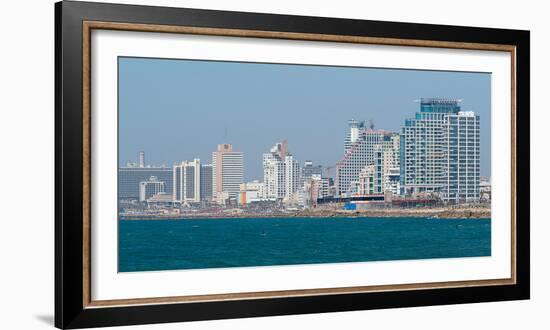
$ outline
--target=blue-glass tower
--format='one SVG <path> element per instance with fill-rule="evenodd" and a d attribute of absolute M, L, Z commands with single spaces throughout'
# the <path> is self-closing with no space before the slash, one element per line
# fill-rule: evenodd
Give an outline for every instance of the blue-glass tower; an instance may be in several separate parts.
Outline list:
<path fill-rule="evenodd" d="M 434 98 L 423 98 L 420 103 L 420 111 L 416 113 L 414 119 L 407 119 L 401 129 L 401 161 L 400 165 L 401 193 L 405 195 L 434 195 L 448 202 L 469 202 L 479 200 L 480 154 L 480 135 L 479 116 L 470 111 L 462 111 L 458 100 L 454 100 Z"/>

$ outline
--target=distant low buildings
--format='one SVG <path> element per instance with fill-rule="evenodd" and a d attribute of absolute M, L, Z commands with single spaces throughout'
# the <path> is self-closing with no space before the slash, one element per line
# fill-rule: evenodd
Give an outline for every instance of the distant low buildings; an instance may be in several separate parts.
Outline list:
<path fill-rule="evenodd" d="M 140 154 L 140 163 L 138 164 L 132 163 L 122 167 L 119 167 L 118 172 L 118 198 L 124 200 L 139 200 L 139 188 L 140 182 L 148 180 L 151 176 L 155 176 L 159 181 L 164 182 L 166 192 L 172 194 L 173 173 L 172 168 L 163 166 L 161 167 L 145 165 L 145 156 L 142 151 Z"/>
<path fill-rule="evenodd" d="M 480 179 L 480 200 L 484 202 L 490 202 L 492 193 L 491 184 L 490 178 L 482 177 Z"/>
<path fill-rule="evenodd" d="M 259 180 L 255 180 L 251 182 L 243 183 L 240 186 L 239 201 L 238 201 L 240 205 L 247 205 L 256 202 L 260 202 L 268 200 L 265 193 L 265 184 Z"/>
<path fill-rule="evenodd" d="M 148 206 L 156 208 L 171 207 L 174 205 L 173 195 L 165 192 L 159 192 L 146 200 Z"/>

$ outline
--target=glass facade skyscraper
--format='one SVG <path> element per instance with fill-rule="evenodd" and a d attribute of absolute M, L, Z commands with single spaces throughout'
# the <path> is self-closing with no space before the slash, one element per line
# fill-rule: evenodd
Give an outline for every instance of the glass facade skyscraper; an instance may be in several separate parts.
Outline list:
<path fill-rule="evenodd" d="M 420 109 L 412 119 L 407 119 L 401 129 L 400 151 L 401 155 L 400 173 L 402 194 L 409 195 L 421 193 L 436 193 L 443 201 L 474 201 L 479 200 L 480 150 L 480 135 L 479 116 L 470 111 L 462 111 L 457 100 L 428 98 L 421 100 Z"/>

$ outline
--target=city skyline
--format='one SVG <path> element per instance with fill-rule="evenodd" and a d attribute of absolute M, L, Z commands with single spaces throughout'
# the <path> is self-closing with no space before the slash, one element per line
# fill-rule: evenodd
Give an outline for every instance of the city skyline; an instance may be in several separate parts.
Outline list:
<path fill-rule="evenodd" d="M 342 157 L 348 119 L 373 120 L 377 128 L 399 133 L 404 121 L 417 111 L 418 103 L 413 100 L 446 92 L 444 96 L 462 99 L 461 107 L 466 111 L 474 111 L 481 117 L 481 175 L 490 177 L 490 75 L 485 73 L 469 73 L 360 68 L 198 61 L 120 58 L 119 165 L 123 166 L 128 162 L 136 162 L 140 151 L 146 151 L 148 164 L 171 166 L 176 163 L 197 158 L 204 164 L 211 163 L 211 154 L 217 144 L 230 143 L 244 154 L 244 181 L 262 180 L 262 157 L 276 141 L 288 140 L 295 158 L 301 164 L 310 159 L 315 165 L 332 166 Z M 226 86 L 228 90 L 221 90 L 231 77 L 238 81 Z M 393 111 L 369 110 L 381 108 L 383 104 Z M 388 94 L 391 90 L 399 92 L 400 97 Z M 242 110 L 233 112 L 234 107 Z M 242 94 L 250 95 L 248 100 Z M 393 89 L 383 87 L 391 85 Z M 176 92 L 178 86 L 182 91 Z"/>

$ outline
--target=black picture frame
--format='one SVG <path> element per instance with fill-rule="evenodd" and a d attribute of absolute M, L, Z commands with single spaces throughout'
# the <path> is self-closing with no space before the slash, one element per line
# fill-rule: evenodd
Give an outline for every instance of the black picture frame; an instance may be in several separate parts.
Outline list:
<path fill-rule="evenodd" d="M 59 328 L 78 328 L 265 316 L 331 312 L 388 308 L 529 299 L 530 293 L 530 209 L 529 183 L 530 169 L 529 127 L 530 109 L 530 36 L 528 31 L 357 20 L 174 8 L 63 1 L 55 4 L 55 183 L 55 326 Z M 83 170 L 84 157 L 83 142 L 83 21 L 95 21 L 267 31 L 436 41 L 512 45 L 516 50 L 516 178 L 515 182 L 516 240 L 516 283 L 512 285 L 493 285 L 412 290 L 247 299 L 221 301 L 154 304 L 92 308 L 85 307 L 84 286 L 84 255 L 83 240 L 85 229 L 82 220 L 85 207 L 83 202 L 85 181 Z"/>

